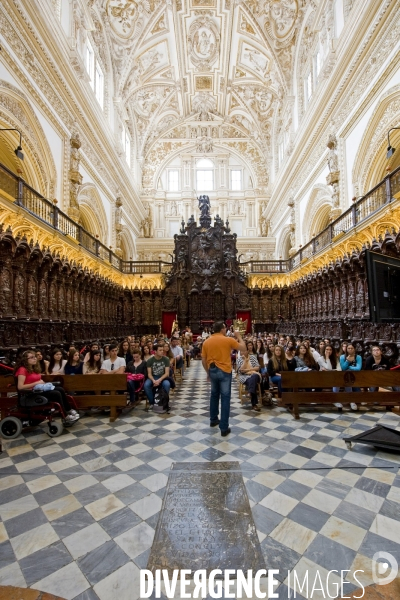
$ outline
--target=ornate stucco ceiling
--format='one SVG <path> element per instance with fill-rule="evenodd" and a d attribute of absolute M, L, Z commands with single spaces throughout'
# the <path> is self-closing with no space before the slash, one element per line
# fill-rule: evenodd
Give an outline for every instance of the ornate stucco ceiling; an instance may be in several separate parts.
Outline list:
<path fill-rule="evenodd" d="M 142 182 L 144 194 L 156 186 L 154 178 L 158 166 L 175 151 L 182 153 L 200 149 L 205 152 L 214 147 L 237 152 L 248 162 L 255 177 L 255 186 L 265 193 L 269 185 L 274 143 L 282 128 L 290 127 L 292 104 L 291 82 L 296 40 L 306 7 L 306 0 L 167 0 L 90 0 L 92 17 L 95 27 L 92 37 L 102 51 L 105 64 L 109 63 L 113 72 L 113 99 L 119 119 L 129 130 L 143 175 Z"/>

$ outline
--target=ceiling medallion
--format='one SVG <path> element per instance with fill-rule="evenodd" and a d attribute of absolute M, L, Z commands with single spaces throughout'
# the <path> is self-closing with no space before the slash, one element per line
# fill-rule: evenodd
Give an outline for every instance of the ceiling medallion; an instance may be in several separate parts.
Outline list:
<path fill-rule="evenodd" d="M 266 6 L 267 19 L 265 26 L 268 33 L 280 43 L 286 42 L 290 40 L 294 31 L 294 26 L 296 22 L 298 14 L 298 4 L 297 0 L 270 0 Z"/>
<path fill-rule="evenodd" d="M 128 40 L 132 35 L 134 31 L 136 22 L 139 16 L 138 2 L 132 0 L 107 0 L 106 10 L 107 14 L 110 19 L 110 23 L 113 31 L 120 37 Z"/>
<path fill-rule="evenodd" d="M 207 71 L 218 60 L 219 54 L 220 39 L 219 35 L 218 28 L 209 16 L 204 15 L 197 18 L 191 25 L 189 29 L 188 40 L 188 50 L 189 56 L 193 64 L 197 67 L 197 71 Z"/>

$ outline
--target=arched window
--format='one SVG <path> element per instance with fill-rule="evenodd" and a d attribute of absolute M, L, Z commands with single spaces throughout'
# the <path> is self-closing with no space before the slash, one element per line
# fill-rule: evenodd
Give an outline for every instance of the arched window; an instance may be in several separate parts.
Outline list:
<path fill-rule="evenodd" d="M 214 165 L 211 160 L 202 158 L 197 161 L 196 166 L 196 190 L 199 192 L 209 191 L 213 191 L 214 187 Z"/>

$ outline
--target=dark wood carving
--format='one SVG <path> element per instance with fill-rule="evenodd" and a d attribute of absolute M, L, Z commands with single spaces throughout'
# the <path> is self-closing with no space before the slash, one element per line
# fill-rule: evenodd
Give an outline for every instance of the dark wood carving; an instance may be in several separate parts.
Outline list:
<path fill-rule="evenodd" d="M 251 294 L 245 283 L 245 277 L 239 267 L 236 244 L 237 235 L 230 232 L 228 221 L 225 225 L 217 214 L 211 227 L 210 203 L 208 196 L 201 196 L 198 200 L 201 215 L 199 226 L 192 216 L 186 225 L 182 222 L 180 233 L 174 236 L 175 244 L 173 268 L 168 277 L 163 296 L 163 309 L 169 311 L 176 309 L 180 326 L 190 325 L 193 331 L 201 331 L 203 322 L 236 318 L 236 310 L 251 310 Z"/>
<path fill-rule="evenodd" d="M 34 346 L 43 348 L 75 342 L 79 347 L 94 339 L 108 340 L 142 332 L 158 333 L 161 319 L 161 290 L 146 291 L 128 290 L 70 261 L 36 245 L 24 238 L 14 237 L 10 228 L 5 232 L 0 224 L 0 353 L 9 355 L 18 348 Z"/>
<path fill-rule="evenodd" d="M 256 331 L 275 331 L 296 336 L 308 336 L 313 340 L 329 336 L 337 346 L 342 339 L 352 340 L 363 354 L 371 342 L 380 342 L 393 354 L 400 345 L 400 324 L 374 324 L 370 322 L 365 265 L 365 247 L 349 254 L 285 287 L 247 288 L 237 258 L 236 237 L 217 215 L 212 227 L 208 208 L 203 208 L 199 226 L 192 217 L 175 238 L 175 261 L 164 290 L 125 289 L 98 275 L 23 238 L 14 237 L 10 229 L 4 231 L 0 224 L 0 352 L 7 354 L 13 349 L 39 346 L 43 348 L 75 342 L 79 346 L 95 339 L 108 340 L 132 334 L 159 333 L 162 310 L 177 310 L 180 326 L 189 324 L 195 332 L 201 329 L 201 320 L 234 319 L 238 310 L 250 310 Z M 400 258 L 400 232 L 387 232 L 384 238 L 372 242 L 371 249 L 376 252 Z"/>

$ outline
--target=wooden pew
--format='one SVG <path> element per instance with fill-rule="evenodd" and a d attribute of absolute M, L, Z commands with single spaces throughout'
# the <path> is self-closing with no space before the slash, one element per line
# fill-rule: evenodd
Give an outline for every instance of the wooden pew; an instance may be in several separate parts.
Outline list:
<path fill-rule="evenodd" d="M 67 394 L 73 392 L 79 407 L 83 409 L 96 406 L 105 407 L 110 407 L 110 422 L 114 422 L 117 415 L 117 408 L 121 409 L 126 407 L 126 396 L 120 392 L 127 393 L 127 379 L 125 374 L 71 375 L 42 375 L 43 381 L 59 381 Z M 84 395 L 78 395 L 81 392 L 94 392 L 94 394 Z M 103 392 L 108 392 L 107 396 Z"/>
<path fill-rule="evenodd" d="M 0 421 L 5 415 L 5 410 L 13 407 L 17 405 L 17 392 L 13 375 L 7 375 L 5 376 L 0 376 Z"/>
<path fill-rule="evenodd" d="M 368 405 L 378 404 L 390 410 L 395 406 L 400 406 L 400 392 L 390 392 L 386 390 L 374 392 L 347 392 L 341 391 L 337 393 L 330 390 L 334 387 L 356 387 L 361 388 L 378 387 L 400 387 L 400 371 L 321 371 L 297 372 L 283 371 L 282 376 L 282 390 L 282 398 L 277 406 L 285 406 L 298 420 L 299 416 L 299 406 L 340 403 L 345 404 L 355 403 L 359 405 L 364 402 Z M 329 388 L 328 391 L 305 391 L 305 388 L 313 389 L 322 388 Z"/>

